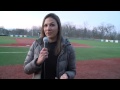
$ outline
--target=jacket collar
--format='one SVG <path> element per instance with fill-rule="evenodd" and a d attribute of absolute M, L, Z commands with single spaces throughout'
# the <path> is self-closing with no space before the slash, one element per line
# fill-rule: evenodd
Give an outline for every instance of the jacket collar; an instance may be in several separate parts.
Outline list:
<path fill-rule="evenodd" d="M 62 36 L 62 44 L 61 42 L 62 46 L 63 47 L 64 47 L 68 45 L 71 45 L 69 40 L 67 38 L 63 38 Z"/>
<path fill-rule="evenodd" d="M 64 47 L 68 45 L 71 45 L 69 40 L 67 38 L 63 38 L 62 36 L 61 40 L 61 44 L 63 48 Z M 43 42 L 41 38 L 38 38 L 36 41 L 37 41 L 41 46 Z"/>

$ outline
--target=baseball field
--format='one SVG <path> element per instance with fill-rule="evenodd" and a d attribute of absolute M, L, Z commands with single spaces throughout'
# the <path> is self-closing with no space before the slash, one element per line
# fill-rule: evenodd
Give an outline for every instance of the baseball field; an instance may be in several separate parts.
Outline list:
<path fill-rule="evenodd" d="M 102 42 L 99 40 L 89 40 L 73 39 L 69 39 L 73 47 L 75 48 L 76 58 L 77 73 L 75 79 L 120 79 L 120 43 Z M 24 73 L 23 68 L 23 64 L 28 51 L 30 46 L 36 38 L 24 38 L 4 36 L 0 36 L 0 79 L 31 79 L 32 77 L 32 75 L 28 75 Z"/>

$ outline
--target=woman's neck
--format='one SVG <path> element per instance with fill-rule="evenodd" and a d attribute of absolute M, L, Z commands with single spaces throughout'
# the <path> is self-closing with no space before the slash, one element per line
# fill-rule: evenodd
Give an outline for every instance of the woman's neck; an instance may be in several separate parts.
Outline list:
<path fill-rule="evenodd" d="M 49 42 L 51 43 L 56 41 L 58 39 L 56 38 L 49 38 Z"/>

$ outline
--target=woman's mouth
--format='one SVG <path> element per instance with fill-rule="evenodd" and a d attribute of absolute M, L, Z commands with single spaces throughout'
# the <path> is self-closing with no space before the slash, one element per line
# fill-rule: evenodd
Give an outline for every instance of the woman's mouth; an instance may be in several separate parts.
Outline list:
<path fill-rule="evenodd" d="M 52 33 L 53 32 L 48 32 L 47 35 L 51 35 Z"/>

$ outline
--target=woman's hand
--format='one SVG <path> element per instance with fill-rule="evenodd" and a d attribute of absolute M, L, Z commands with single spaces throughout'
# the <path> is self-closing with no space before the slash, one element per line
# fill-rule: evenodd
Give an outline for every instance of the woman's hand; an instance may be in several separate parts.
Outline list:
<path fill-rule="evenodd" d="M 66 73 L 65 73 L 59 78 L 62 79 L 68 79 L 68 77 Z"/>
<path fill-rule="evenodd" d="M 48 58 L 48 49 L 47 48 L 43 48 L 40 52 L 40 53 L 39 57 L 36 63 L 39 65 L 40 64 L 47 58 Z"/>

